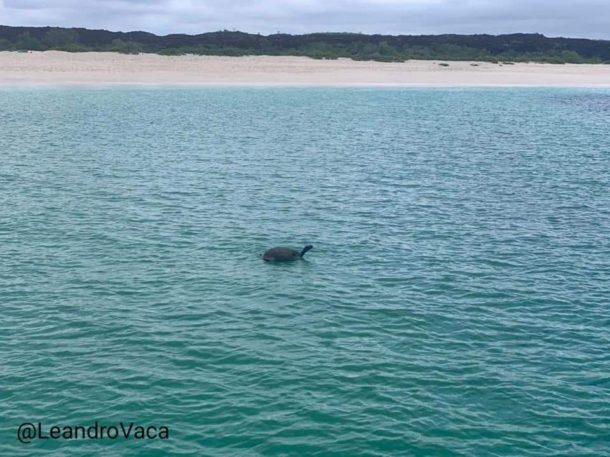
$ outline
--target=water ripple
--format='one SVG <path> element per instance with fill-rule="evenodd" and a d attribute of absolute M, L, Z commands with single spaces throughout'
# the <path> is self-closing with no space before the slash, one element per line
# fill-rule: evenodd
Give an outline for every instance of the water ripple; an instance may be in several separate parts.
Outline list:
<path fill-rule="evenodd" d="M 4 154 L 0 172 L 0 381 L 0 455 L 305 455 L 598 456 L 607 454 L 610 373 L 610 265 L 609 96 L 604 90 L 532 89 L 0 89 L 0 148 Z M 170 426 L 171 440 L 150 442 L 54 441 L 21 445 L 14 436 L 20 422 L 87 426 L 97 420 L 106 424 L 122 421 Z M 265 265 L 259 256 L 267 247 L 286 244 L 298 247 L 310 242 L 316 246 L 304 263 Z"/>

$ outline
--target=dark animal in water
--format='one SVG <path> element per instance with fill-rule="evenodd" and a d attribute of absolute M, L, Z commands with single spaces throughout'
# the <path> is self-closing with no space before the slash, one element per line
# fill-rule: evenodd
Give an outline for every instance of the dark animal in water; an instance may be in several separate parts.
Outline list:
<path fill-rule="evenodd" d="M 306 245 L 300 252 L 286 247 L 275 247 L 268 250 L 264 253 L 262 257 L 264 261 L 273 261 L 277 262 L 282 261 L 292 261 L 300 259 L 310 250 L 314 247 L 311 245 Z"/>

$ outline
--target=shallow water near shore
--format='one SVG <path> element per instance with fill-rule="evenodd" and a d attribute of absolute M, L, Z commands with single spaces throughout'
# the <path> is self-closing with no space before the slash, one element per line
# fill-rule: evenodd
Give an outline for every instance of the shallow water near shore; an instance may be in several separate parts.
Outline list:
<path fill-rule="evenodd" d="M 610 90 L 594 89 L 138 88 L 0 90 L 0 407 L 0 456 L 158 455 L 519 456 L 599 456 L 607 453 L 610 383 Z M 44 440 L 22 445 L 16 438 L 18 424 L 42 422 L 42 427 L 91 424 L 128 423 L 170 427 L 169 440 Z M 314 244 L 305 261 L 270 266 L 259 258 L 267 248 L 283 244 L 297 249 Z"/>

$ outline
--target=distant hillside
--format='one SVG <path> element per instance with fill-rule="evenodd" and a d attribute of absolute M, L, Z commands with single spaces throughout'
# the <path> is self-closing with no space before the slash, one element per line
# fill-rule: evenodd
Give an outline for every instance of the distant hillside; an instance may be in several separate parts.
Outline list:
<path fill-rule="evenodd" d="M 154 53 L 166 55 L 190 54 L 235 56 L 250 55 L 284 55 L 334 59 L 344 57 L 357 60 L 400 61 L 416 59 L 503 61 L 529 61 L 553 63 L 610 63 L 610 41 L 582 39 L 548 38 L 540 34 L 480 35 L 424 35 L 420 36 L 402 35 L 398 36 L 345 33 L 318 33 L 302 35 L 276 34 L 267 36 L 229 31 L 224 31 L 194 35 L 176 34 L 160 36 L 145 32 L 115 32 L 77 28 L 37 27 L 18 27 L 0 26 L 0 51 L 59 50 L 72 52 L 107 51 L 126 53 Z"/>

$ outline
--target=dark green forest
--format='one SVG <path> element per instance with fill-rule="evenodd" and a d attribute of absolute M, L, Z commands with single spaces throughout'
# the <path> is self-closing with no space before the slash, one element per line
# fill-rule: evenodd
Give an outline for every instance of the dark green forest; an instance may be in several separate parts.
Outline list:
<path fill-rule="evenodd" d="M 610 41 L 566 38 L 550 38 L 540 34 L 476 35 L 401 35 L 397 36 L 348 33 L 317 33 L 301 35 L 279 34 L 268 35 L 252 34 L 234 31 L 221 31 L 196 35 L 176 34 L 161 36 L 145 32 L 115 32 L 77 28 L 0 26 L 0 51 L 57 50 L 72 52 L 105 51 L 133 54 L 140 53 L 153 53 L 165 55 L 178 55 L 187 54 L 232 56 L 255 55 L 275 55 L 304 56 L 320 59 L 350 58 L 356 60 L 370 60 L 392 62 L 414 59 L 435 60 L 460 60 L 562 63 L 610 63 Z"/>

